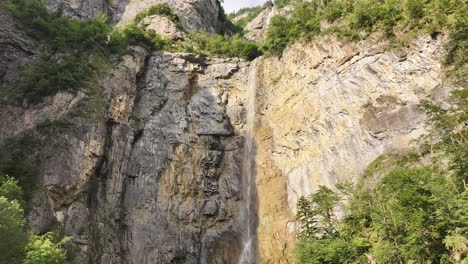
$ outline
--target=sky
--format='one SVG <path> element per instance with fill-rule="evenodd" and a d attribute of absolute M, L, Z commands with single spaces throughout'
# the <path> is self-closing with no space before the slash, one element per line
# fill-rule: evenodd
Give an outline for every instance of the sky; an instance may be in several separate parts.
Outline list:
<path fill-rule="evenodd" d="M 268 0 L 224 0 L 223 6 L 225 10 L 226 13 L 231 13 L 231 12 L 239 10 L 240 8 L 247 7 L 251 7 L 260 5 L 266 2 Z"/>

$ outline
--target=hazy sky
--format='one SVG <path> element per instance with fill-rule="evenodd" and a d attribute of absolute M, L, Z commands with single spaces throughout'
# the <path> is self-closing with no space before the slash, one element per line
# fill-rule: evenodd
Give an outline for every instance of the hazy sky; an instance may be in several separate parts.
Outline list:
<path fill-rule="evenodd" d="M 230 13 L 239 9 L 243 7 L 248 7 L 257 6 L 262 4 L 268 0 L 224 0 L 223 6 L 226 12 L 226 13 Z"/>

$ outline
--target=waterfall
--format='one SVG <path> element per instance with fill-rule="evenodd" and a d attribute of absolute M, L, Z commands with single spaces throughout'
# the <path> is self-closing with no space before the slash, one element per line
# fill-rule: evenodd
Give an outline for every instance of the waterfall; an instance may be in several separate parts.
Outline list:
<path fill-rule="evenodd" d="M 256 261 L 256 255 L 255 248 L 256 239 L 255 220 L 256 216 L 255 207 L 255 183 L 253 167 L 254 163 L 254 156 L 253 140 L 255 125 L 255 108 L 257 76 L 257 64 L 258 60 L 254 60 L 251 64 L 250 71 L 248 77 L 246 116 L 246 123 L 244 149 L 242 168 L 242 180 L 243 202 L 241 210 L 241 228 L 243 228 L 242 237 L 242 252 L 239 260 L 239 264 L 254 264 Z"/>

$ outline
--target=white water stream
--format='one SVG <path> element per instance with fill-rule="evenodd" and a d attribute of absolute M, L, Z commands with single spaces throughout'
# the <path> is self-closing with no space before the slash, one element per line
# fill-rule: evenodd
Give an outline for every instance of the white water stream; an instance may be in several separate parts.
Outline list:
<path fill-rule="evenodd" d="M 242 239 L 242 252 L 239 260 L 239 264 L 256 264 L 256 258 L 255 245 L 256 241 L 255 218 L 255 202 L 254 198 L 255 190 L 254 167 L 253 169 L 254 161 L 254 149 L 253 140 L 255 125 L 255 111 L 256 89 L 257 80 L 256 76 L 257 72 L 257 64 L 258 60 L 254 60 L 251 64 L 248 79 L 247 96 L 245 141 L 242 168 L 242 179 L 243 202 L 241 210 L 241 224 L 243 228 Z"/>

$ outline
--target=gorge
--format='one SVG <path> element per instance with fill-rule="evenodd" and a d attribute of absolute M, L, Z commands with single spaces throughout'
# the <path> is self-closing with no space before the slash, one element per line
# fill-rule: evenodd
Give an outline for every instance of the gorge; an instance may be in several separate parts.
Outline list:
<path fill-rule="evenodd" d="M 234 34 L 235 22 L 250 16 L 240 13 L 227 19 L 218 0 L 137 0 L 115 1 L 85 0 L 44 0 L 47 10 L 84 23 L 104 14 L 109 18 L 105 23 L 116 27 L 107 31 L 102 42 L 110 46 L 111 40 L 132 36 L 137 40 L 127 40 L 124 53 L 117 44 L 99 55 L 84 52 L 97 46 L 87 40 L 99 41 L 101 24 L 93 28 L 87 24 L 72 24 L 94 37 L 85 38 L 65 36 L 71 40 L 58 48 L 61 38 L 46 43 L 42 34 L 20 25 L 17 14 L 6 7 L 0 10 L 0 96 L 0 173 L 16 178 L 25 193 L 25 215 L 27 229 L 36 234 L 51 232 L 71 239 L 64 247 L 72 263 L 191 263 L 212 264 L 299 263 L 294 250 L 302 229 L 297 213 L 300 199 L 316 193 L 322 185 L 336 191 L 341 183 L 375 187 L 393 165 L 369 173 L 375 161 L 392 155 L 403 156 L 420 144 L 416 141 L 428 133 L 427 121 L 432 120 L 420 106 L 427 101 L 442 105 L 447 112 L 450 92 L 466 88 L 446 77 L 446 46 L 451 40 L 448 34 L 402 33 L 405 43 L 398 47 L 379 32 L 370 33 L 358 40 L 341 36 L 337 33 L 320 34 L 302 41 L 289 41 L 278 55 L 275 48 L 279 41 L 270 41 L 272 24 L 277 25 L 277 16 L 294 17 L 291 2 L 282 6 L 269 3 L 254 12 L 241 37 L 228 39 L 227 47 L 242 46 L 236 57 L 201 51 L 195 44 L 209 42 L 196 34 Z M 42 67 L 60 76 L 49 82 L 37 77 L 27 92 L 20 89 L 36 72 L 26 67 L 41 61 L 56 61 L 60 67 Z M 68 54 L 74 58 L 90 58 L 91 78 L 74 82 L 66 70 L 86 73 L 86 68 L 67 63 Z M 163 3 L 164 14 L 155 12 L 141 18 L 132 31 L 124 28 L 141 13 Z M 331 23 L 321 22 L 322 32 L 331 28 Z M 421 155 L 424 165 L 431 165 L 428 156 Z M 465 133 L 466 123 L 460 122 L 459 130 Z M 46 22 L 33 25 L 44 31 Z M 266 43 L 262 55 L 257 43 Z M 317 30 L 309 22 L 307 32 Z M 217 42 L 206 49 L 223 46 Z M 85 44 L 76 47 L 72 44 L 81 41 Z M 50 32 L 60 32 L 58 25 Z"/>

